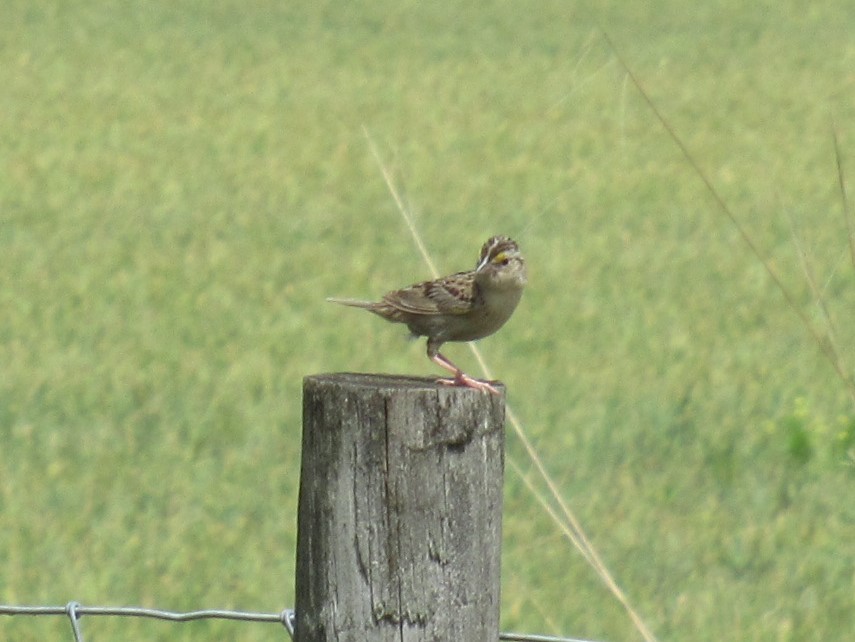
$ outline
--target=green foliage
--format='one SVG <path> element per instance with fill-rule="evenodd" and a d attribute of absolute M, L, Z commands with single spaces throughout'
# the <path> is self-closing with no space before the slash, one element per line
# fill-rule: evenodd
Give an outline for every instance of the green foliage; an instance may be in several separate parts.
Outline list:
<path fill-rule="evenodd" d="M 481 346 L 548 467 L 632 603 L 662 640 L 849 640 L 853 629 L 855 419 L 851 393 L 630 84 L 599 34 L 605 29 L 809 319 L 825 337 L 825 319 L 803 272 L 788 220 L 792 218 L 836 329 L 834 339 L 852 376 L 855 296 L 829 121 L 838 127 L 849 194 L 854 183 L 852 2 L 749 4 L 726 0 L 693 6 L 682 3 L 507 3 L 154 2 L 6 0 L 0 8 L 0 409 L 0 604 L 134 604 L 172 609 L 215 607 L 275 611 L 292 604 L 302 375 L 339 369 L 433 374 L 422 348 L 374 317 L 324 304 L 325 295 L 372 296 L 427 276 L 362 135 L 366 126 L 389 161 L 441 270 L 469 268 L 483 240 L 495 232 L 515 235 L 530 261 L 531 283 L 515 319 Z M 507 472 L 502 628 L 601 639 L 638 639 L 627 616 L 511 471 Z M 212 623 L 174 625 L 90 619 L 99 639 L 270 639 L 267 626 Z M 0 639 L 59 639 L 68 624 L 13 618 L 0 621 Z M 477 373 L 467 350 L 451 346 L 448 356 Z M 528 468 L 521 446 L 509 435 L 508 455 Z"/>
<path fill-rule="evenodd" d="M 805 397 L 796 397 L 792 411 L 786 414 L 770 427 L 771 432 L 780 436 L 783 442 L 783 453 L 788 461 L 796 467 L 806 466 L 819 454 L 824 460 L 832 465 L 840 465 L 851 456 L 850 452 L 855 441 L 855 415 L 840 415 L 832 422 L 811 406 Z"/>
<path fill-rule="evenodd" d="M 839 429 L 835 435 L 834 442 L 835 450 L 841 457 L 845 457 L 850 465 L 855 464 L 855 417 L 849 417 L 841 416 L 838 421 Z"/>

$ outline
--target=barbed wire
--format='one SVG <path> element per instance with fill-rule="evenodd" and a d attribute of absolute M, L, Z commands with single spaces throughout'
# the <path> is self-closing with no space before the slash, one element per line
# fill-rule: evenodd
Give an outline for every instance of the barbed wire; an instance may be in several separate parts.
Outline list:
<path fill-rule="evenodd" d="M 574 638 L 568 638 L 542 635 L 532 634 L 504 633 L 500 633 L 500 640 L 508 642 L 593 642 L 593 641 Z"/>
<path fill-rule="evenodd" d="M 32 616 L 61 615 L 69 617 L 75 642 L 85 642 L 80 625 L 80 617 L 88 616 L 142 617 L 177 622 L 183 622 L 206 619 L 215 619 L 279 623 L 285 628 L 293 641 L 294 635 L 294 612 L 290 609 L 286 609 L 279 613 L 262 613 L 212 609 L 187 612 L 177 612 L 137 607 L 114 607 L 84 606 L 74 600 L 63 606 L 20 606 L 0 605 L 0 615 L 28 615 Z"/>
<path fill-rule="evenodd" d="M 0 605 L 0 615 L 65 616 L 70 622 L 75 642 L 85 642 L 80 624 L 81 616 L 142 617 L 177 622 L 183 622 L 206 619 L 216 619 L 257 622 L 280 623 L 293 641 L 295 637 L 295 612 L 291 609 L 285 609 L 279 613 L 269 613 L 249 612 L 213 609 L 184 612 L 178 612 L 138 607 L 115 607 L 85 606 L 74 600 L 63 606 L 22 606 Z M 507 633 L 500 633 L 499 640 L 507 642 L 594 642 L 587 640 L 531 634 Z"/>

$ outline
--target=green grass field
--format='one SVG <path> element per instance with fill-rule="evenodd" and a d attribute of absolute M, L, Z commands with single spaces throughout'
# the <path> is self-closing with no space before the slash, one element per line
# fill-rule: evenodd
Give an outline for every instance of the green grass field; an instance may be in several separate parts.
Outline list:
<path fill-rule="evenodd" d="M 689 9 L 686 3 L 489 2 L 456 4 L 161 0 L 146 3 L 7 0 L 0 5 L 0 554 L 0 604 L 138 605 L 178 610 L 221 607 L 274 612 L 292 605 L 302 376 L 340 370 L 438 374 L 402 328 L 323 302 L 327 295 L 370 297 L 428 276 L 369 149 L 365 127 L 394 172 L 441 271 L 470 268 L 488 235 L 507 232 L 518 239 L 528 259 L 531 284 L 514 319 L 481 347 L 552 474 L 630 600 L 660 640 L 844 641 L 855 637 L 855 422 L 852 395 L 798 316 L 799 310 L 825 335 L 827 325 L 800 263 L 806 259 L 834 322 L 837 351 L 850 378 L 855 366 L 855 271 L 848 247 L 831 127 L 836 123 L 850 202 L 855 188 L 855 7 L 849 0 L 749 4 L 724 0 Z M 622 608 L 510 470 L 506 476 L 502 629 L 615 641 L 640 639 Z M 282 640 L 272 625 L 87 619 L 87 640 Z M 793 310 L 641 98 L 600 33 L 606 29 L 655 102 L 795 299 Z M 0 640 L 70 639 L 62 618 L 0 618 Z M 446 355 L 477 374 L 477 366 L 465 346 L 450 346 Z M 508 455 L 530 468 L 519 442 L 509 433 Z"/>

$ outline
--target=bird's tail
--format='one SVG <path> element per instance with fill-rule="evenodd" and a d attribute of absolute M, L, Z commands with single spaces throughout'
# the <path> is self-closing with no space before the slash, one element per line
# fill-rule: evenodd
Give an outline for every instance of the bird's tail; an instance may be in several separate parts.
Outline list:
<path fill-rule="evenodd" d="M 369 309 L 373 308 L 376 304 L 374 302 L 354 299 L 331 297 L 327 297 L 326 301 L 343 305 L 360 308 Z"/>

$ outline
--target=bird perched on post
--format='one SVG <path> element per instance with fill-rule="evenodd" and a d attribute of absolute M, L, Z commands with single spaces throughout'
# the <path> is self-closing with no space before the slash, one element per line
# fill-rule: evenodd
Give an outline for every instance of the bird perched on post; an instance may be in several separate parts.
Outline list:
<path fill-rule="evenodd" d="M 413 335 L 427 337 L 427 355 L 434 363 L 454 373 L 454 379 L 439 379 L 440 383 L 469 387 L 499 395 L 498 390 L 488 382 L 478 380 L 468 376 L 438 351 L 445 342 L 473 341 L 493 334 L 508 320 L 518 305 L 527 280 L 526 265 L 517 243 L 507 236 L 493 236 L 483 244 L 475 269 L 412 285 L 402 289 L 389 292 L 376 302 L 337 298 L 327 298 L 331 302 L 366 309 L 389 321 L 406 324 Z"/>

